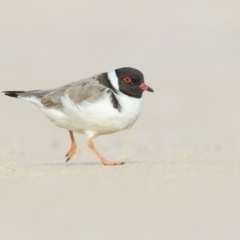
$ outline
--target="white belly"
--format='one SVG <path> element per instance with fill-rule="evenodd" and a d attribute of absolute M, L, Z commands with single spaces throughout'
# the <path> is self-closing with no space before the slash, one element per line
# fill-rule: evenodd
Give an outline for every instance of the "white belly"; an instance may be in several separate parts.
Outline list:
<path fill-rule="evenodd" d="M 133 98 L 121 93 L 116 96 L 121 106 L 121 111 L 113 107 L 110 99 L 109 94 L 105 94 L 101 99 L 99 99 L 95 102 L 90 103 L 85 101 L 78 105 L 74 104 L 69 98 L 68 95 L 63 96 L 61 99 L 63 106 L 63 110 L 49 109 L 41 107 L 40 108 L 50 120 L 58 126 L 66 129 L 85 134 L 89 137 L 93 138 L 99 135 L 108 134 L 129 128 L 134 124 L 142 110 L 143 102 L 143 98 Z"/>

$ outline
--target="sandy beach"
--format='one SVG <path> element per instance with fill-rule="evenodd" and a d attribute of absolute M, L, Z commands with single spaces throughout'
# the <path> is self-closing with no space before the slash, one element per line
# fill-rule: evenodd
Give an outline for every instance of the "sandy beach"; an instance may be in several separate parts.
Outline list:
<path fill-rule="evenodd" d="M 144 73 L 145 81 L 156 92 L 144 94 L 144 109 L 137 123 L 129 130 L 110 135 L 101 136 L 94 140 L 96 146 L 107 159 L 113 161 L 119 160 L 127 162 L 124 166 L 104 167 L 88 148 L 84 136 L 75 134 L 78 147 L 77 153 L 69 163 L 65 163 L 65 155 L 70 146 L 69 132 L 55 126 L 33 105 L 24 101 L 0 95 L 0 134 L 0 240 L 107 239 L 116 239 L 212 240 L 239 239 L 240 209 L 240 97 L 239 66 L 240 60 L 239 1 L 217 1 L 181 2 L 151 1 L 144 2 L 123 0 L 117 4 L 108 0 L 103 3 L 96 1 L 83 2 L 79 1 L 60 2 L 49 1 L 33 2 L 25 0 L 21 2 L 5 2 L 0 10 L 2 35 L 0 41 L 0 90 L 50 89 L 115 68 L 129 66 L 139 69 Z"/>
<path fill-rule="evenodd" d="M 210 154 L 206 156 L 201 154 L 183 155 L 165 155 L 152 160 L 145 157 L 137 159 L 137 152 L 133 160 L 128 160 L 126 165 L 118 167 L 105 167 L 96 161 L 90 162 L 87 157 L 82 161 L 74 161 L 68 164 L 51 162 L 55 153 L 40 154 L 38 162 L 30 163 L 30 156 L 20 157 L 17 153 L 11 154 L 22 162 L 6 163 L 0 167 L 1 181 L 0 187 L 1 191 L 1 233 L 2 239 L 105 239 L 157 239 L 161 237 L 169 239 L 237 239 L 239 222 L 239 208 L 240 192 L 239 194 L 240 169 L 239 156 L 230 154 Z"/>

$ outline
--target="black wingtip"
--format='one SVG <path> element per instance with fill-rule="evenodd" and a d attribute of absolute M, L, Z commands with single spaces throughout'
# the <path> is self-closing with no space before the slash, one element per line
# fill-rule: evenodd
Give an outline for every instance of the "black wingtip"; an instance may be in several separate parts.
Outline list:
<path fill-rule="evenodd" d="M 4 91 L 1 93 L 3 93 L 8 96 L 10 97 L 14 97 L 17 98 L 18 96 L 19 95 L 17 94 L 24 93 L 24 91 Z"/>

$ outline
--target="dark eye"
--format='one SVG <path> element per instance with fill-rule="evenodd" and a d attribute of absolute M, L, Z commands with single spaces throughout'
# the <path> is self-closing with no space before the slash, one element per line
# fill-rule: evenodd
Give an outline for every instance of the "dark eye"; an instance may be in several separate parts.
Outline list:
<path fill-rule="evenodd" d="M 123 81 L 127 83 L 131 83 L 132 82 L 132 78 L 130 77 L 125 77 L 124 76 Z"/>

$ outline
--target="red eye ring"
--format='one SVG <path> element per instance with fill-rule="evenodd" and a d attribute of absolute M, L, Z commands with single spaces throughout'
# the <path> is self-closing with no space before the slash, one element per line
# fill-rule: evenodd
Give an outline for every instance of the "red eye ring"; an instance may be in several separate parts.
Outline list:
<path fill-rule="evenodd" d="M 130 77 L 125 77 L 124 76 L 123 81 L 127 83 L 131 83 L 132 82 L 132 78 Z"/>

